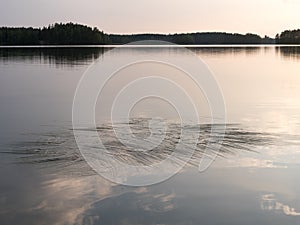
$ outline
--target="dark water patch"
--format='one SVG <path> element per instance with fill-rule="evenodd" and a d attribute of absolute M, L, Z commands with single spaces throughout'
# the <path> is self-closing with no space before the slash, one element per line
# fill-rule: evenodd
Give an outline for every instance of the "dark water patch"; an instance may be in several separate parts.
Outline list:
<path fill-rule="evenodd" d="M 280 54 L 283 57 L 287 59 L 293 59 L 300 60 L 300 46 L 279 46 L 281 47 L 276 47 L 276 52 Z"/>
<path fill-rule="evenodd" d="M 40 64 L 44 64 L 55 65 L 59 67 L 66 66 L 86 65 L 92 62 L 97 59 L 107 51 L 109 50 L 109 48 L 95 47 L 47 47 L 43 48 L 31 47 L 25 48 L 0 48 L 0 62 L 6 63 L 17 62 L 22 62 L 22 63 L 26 62 Z"/>

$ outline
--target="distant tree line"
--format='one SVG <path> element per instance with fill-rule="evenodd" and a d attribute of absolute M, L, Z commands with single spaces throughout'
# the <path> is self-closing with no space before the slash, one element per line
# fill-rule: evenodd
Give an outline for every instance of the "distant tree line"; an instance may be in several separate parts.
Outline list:
<path fill-rule="evenodd" d="M 275 39 L 277 44 L 300 44 L 300 29 L 296 30 L 287 30 L 281 33 L 282 34 L 277 34 Z"/>
<path fill-rule="evenodd" d="M 20 28 L 0 27 L 0 45 L 89 45 L 124 44 L 136 41 L 151 40 L 156 40 L 165 41 L 178 44 L 184 44 L 188 45 L 192 44 L 201 45 L 207 45 L 214 44 L 218 45 L 237 44 L 300 44 L 300 30 L 285 31 L 277 35 L 275 39 L 265 36 L 266 37 L 261 37 L 255 34 L 244 34 L 215 32 L 199 33 L 171 34 L 139 34 L 125 35 L 105 34 L 97 28 L 93 28 L 83 25 L 71 23 L 61 24 L 63 23 L 56 23 L 47 27 L 39 28 Z"/>
<path fill-rule="evenodd" d="M 245 34 L 247 35 L 238 34 L 215 32 L 209 33 L 200 33 L 178 34 L 163 35 L 161 34 L 146 34 L 124 35 L 109 35 L 110 42 L 114 44 L 123 44 L 135 41 L 152 40 L 157 40 L 166 41 L 178 44 L 183 44 L 190 45 L 188 44 L 205 45 L 214 44 L 218 45 L 235 44 L 270 44 L 274 43 L 274 39 L 267 37 L 262 38 L 255 34 Z"/>

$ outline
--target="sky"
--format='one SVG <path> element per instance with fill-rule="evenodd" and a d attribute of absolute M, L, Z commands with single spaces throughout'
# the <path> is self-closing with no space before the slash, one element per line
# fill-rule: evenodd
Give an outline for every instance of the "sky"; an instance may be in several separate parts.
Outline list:
<path fill-rule="evenodd" d="M 273 37 L 277 34 L 287 29 L 300 29 L 300 0 L 87 0 L 83 1 L 67 0 L 0 0 L 0 26 L 26 26 L 40 27 L 59 22 L 74 22 L 91 26 L 95 26 L 107 33 L 179 33 L 213 31 L 219 31 L 239 33 L 256 33 L 262 36 L 267 35 Z"/>

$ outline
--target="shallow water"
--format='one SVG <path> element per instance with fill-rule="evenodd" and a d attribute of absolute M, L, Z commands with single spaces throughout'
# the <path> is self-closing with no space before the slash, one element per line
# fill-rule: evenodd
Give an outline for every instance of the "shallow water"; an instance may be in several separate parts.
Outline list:
<path fill-rule="evenodd" d="M 110 48 L 28 48 L 0 49 L 0 153 L 0 224 L 203 224 L 300 224 L 300 191 L 299 185 L 300 155 L 299 141 L 300 109 L 300 47 L 247 47 L 243 47 L 205 47 L 189 48 L 208 65 L 222 89 L 227 110 L 226 129 L 221 150 L 205 149 L 211 137 L 210 132 L 215 125 L 211 124 L 205 106 L 201 112 L 201 123 L 189 125 L 186 130 L 191 134 L 200 131 L 196 150 L 188 164 L 177 174 L 166 181 L 146 187 L 130 187 L 113 183 L 101 177 L 85 162 L 78 149 L 73 135 L 72 120 L 72 103 L 77 84 L 89 65 L 97 59 L 104 60 Z M 107 101 L 98 103 L 96 132 L 102 139 L 106 148 L 117 159 L 134 165 L 145 164 L 150 165 L 168 156 L 178 142 L 181 126 L 173 118 L 177 116 L 168 105 L 155 99 L 145 101 L 136 107 L 132 114 L 130 125 L 133 132 L 137 137 L 149 136 L 148 121 L 158 115 L 166 121 L 167 127 L 164 142 L 150 152 L 136 152 L 126 148 L 114 134 L 111 123 L 107 122 L 105 109 L 114 93 L 123 84 L 124 80 L 116 78 L 104 92 Z M 118 53 L 120 57 L 130 57 L 148 54 L 166 55 L 170 57 L 179 57 L 182 51 L 177 48 L 133 48 L 124 49 Z M 214 163 L 204 172 L 198 172 L 199 161 L 204 154 L 218 155 Z M 96 129 L 88 126 L 81 130 L 88 135 Z M 90 149 L 104 150 L 90 143 Z M 197 103 L 202 106 L 202 96 L 198 96 Z M 114 126 L 124 126 L 120 123 Z M 134 173 L 130 179 L 134 179 Z"/>

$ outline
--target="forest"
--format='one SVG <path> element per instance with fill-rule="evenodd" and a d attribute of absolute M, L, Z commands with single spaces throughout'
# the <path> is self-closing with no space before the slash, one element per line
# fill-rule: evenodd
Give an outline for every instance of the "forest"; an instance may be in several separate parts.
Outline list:
<path fill-rule="evenodd" d="M 92 28 L 84 25 L 69 23 L 65 24 L 59 23 L 45 27 L 41 28 L 18 28 L 0 27 L 0 45 L 84 45 L 105 44 L 109 43 L 108 36 L 103 33 L 96 28 Z"/>
<path fill-rule="evenodd" d="M 151 40 L 156 40 L 165 41 L 177 44 L 190 45 L 205 45 L 250 44 L 300 44 L 300 30 L 285 31 L 280 34 L 277 34 L 275 39 L 271 38 L 267 36 L 261 37 L 255 34 L 245 34 L 216 32 L 205 32 L 178 34 L 135 34 L 129 35 L 107 34 L 95 27 L 92 28 L 85 25 L 70 23 L 56 23 L 47 27 L 40 28 L 24 27 L 17 28 L 9 27 L 0 27 L 0 45 L 6 46 L 13 45 L 107 45 L 124 44 L 136 41 Z"/>
<path fill-rule="evenodd" d="M 287 30 L 281 33 L 282 34 L 277 34 L 275 39 L 277 44 L 300 44 L 300 29 L 296 30 Z"/>

